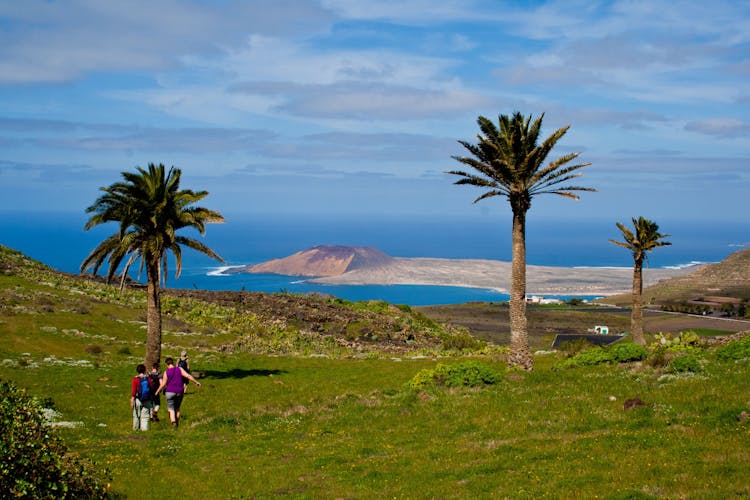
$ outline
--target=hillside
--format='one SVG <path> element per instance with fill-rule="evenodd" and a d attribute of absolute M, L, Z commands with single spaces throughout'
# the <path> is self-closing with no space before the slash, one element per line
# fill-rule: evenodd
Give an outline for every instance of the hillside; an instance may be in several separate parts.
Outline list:
<path fill-rule="evenodd" d="M 644 288 L 644 304 L 663 304 L 667 303 L 692 300 L 708 296 L 715 297 L 727 297 L 745 300 L 750 299 L 750 248 L 735 252 L 719 263 L 704 265 L 685 275 L 673 277 Z M 614 304 L 630 304 L 630 294 L 625 294 L 606 298 L 601 301 Z M 644 268 L 644 276 L 652 271 Z"/>
<path fill-rule="evenodd" d="M 165 349 L 185 348 L 207 352 L 244 352 L 295 355 L 323 354 L 336 357 L 374 353 L 440 352 L 443 346 L 467 341 L 462 332 L 467 331 L 477 338 L 502 346 L 509 344 L 508 309 L 501 304 L 474 304 L 413 308 L 375 301 L 354 303 L 322 295 L 165 289 L 163 295 Z M 106 332 L 120 332 L 132 349 L 140 349 L 142 323 L 145 318 L 145 296 L 141 285 L 131 286 L 120 292 L 116 286 L 107 286 L 101 280 L 58 272 L 0 244 L 0 334 L 31 328 L 35 330 L 61 324 L 73 326 L 39 333 L 22 342 L 30 352 L 43 350 L 45 336 L 57 337 L 64 331 L 77 332 L 80 350 Z M 546 349 L 557 333 L 582 333 L 596 324 L 607 324 L 616 331 L 627 330 L 628 311 L 604 310 L 546 309 L 529 306 L 529 337 L 533 349 Z M 711 323 L 712 319 L 704 318 L 697 325 L 694 318 L 671 314 L 666 324 L 661 318 L 646 318 L 649 331 L 677 332 L 689 328 L 703 328 L 731 332 L 746 327 L 742 325 Z"/>
<path fill-rule="evenodd" d="M 336 245 L 320 245 L 296 253 L 284 258 L 275 259 L 256 265 L 231 268 L 227 273 L 238 273 L 277 274 L 293 276 L 324 277 L 337 276 L 353 270 L 375 268 L 389 263 L 394 259 L 376 248 Z"/>
<path fill-rule="evenodd" d="M 87 278 L 62 274 L 0 245 L 0 379 L 13 382 L 41 404 L 54 422 L 45 435 L 60 434 L 73 456 L 93 463 L 111 489 L 112 498 L 143 497 L 143 482 L 132 480 L 147 470 L 150 497 L 174 495 L 176 483 L 183 498 L 746 498 L 750 493 L 745 474 L 750 446 L 750 411 L 747 400 L 748 356 L 722 359 L 715 348 L 694 348 L 682 356 L 699 373 L 678 371 L 663 353 L 639 362 L 570 366 L 568 353 L 548 351 L 549 339 L 558 327 L 588 327 L 611 307 L 590 311 L 532 308 L 530 327 L 539 313 L 547 322 L 532 327 L 534 340 L 544 340 L 546 349 L 535 354 L 535 372 L 505 371 L 502 350 L 472 348 L 465 335 L 456 334 L 407 309 L 380 303 L 349 303 L 325 297 L 233 292 L 167 291 L 162 298 L 166 316 L 163 357 L 187 349 L 202 384 L 185 395 L 180 429 L 170 427 L 162 397 L 162 419 L 145 432 L 134 432 L 128 403 L 131 378 L 143 357 L 145 298 L 142 288 L 118 289 Z M 507 305 L 467 304 L 450 312 L 489 330 L 504 328 L 489 322 L 507 318 Z M 457 387 L 443 377 L 455 368 L 466 377 Z M 0 421 L 19 422 L 5 403 L 0 410 Z M 475 387 L 477 369 L 496 376 Z M 626 467 L 622 464 L 649 464 L 645 467 Z"/>
<path fill-rule="evenodd" d="M 320 295 L 269 294 L 250 292 L 217 292 L 194 290 L 164 289 L 162 295 L 163 319 L 163 341 L 166 348 L 212 351 L 236 351 L 275 354 L 321 354 L 337 357 L 372 352 L 406 352 L 424 349 L 441 349 L 444 340 L 454 335 L 450 330 L 407 308 L 400 308 L 381 302 L 354 303 Z M 141 327 L 145 317 L 145 293 L 141 285 L 129 286 L 120 292 L 117 286 L 104 284 L 101 279 L 61 273 L 18 252 L 0 245 L 0 338 L 8 341 L 14 332 L 30 330 L 33 334 L 12 341 L 22 343 L 29 352 L 43 354 L 46 338 L 77 334 L 77 342 L 95 343 L 97 338 L 108 338 L 108 332 L 120 332 L 134 350 L 143 340 Z M 0 353 L 5 342 L 0 341 Z"/>

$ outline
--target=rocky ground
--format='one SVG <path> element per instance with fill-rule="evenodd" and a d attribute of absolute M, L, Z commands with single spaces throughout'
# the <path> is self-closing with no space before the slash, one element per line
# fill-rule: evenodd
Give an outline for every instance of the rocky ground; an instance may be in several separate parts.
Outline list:
<path fill-rule="evenodd" d="M 296 325 L 305 330 L 326 335 L 333 335 L 353 345 L 358 342 L 393 350 L 401 349 L 408 344 L 411 348 L 435 345 L 435 339 L 423 336 L 406 313 L 395 306 L 383 305 L 383 312 L 358 308 L 342 307 L 340 303 L 317 295 L 269 294 L 250 292 L 223 292 L 192 290 L 168 290 L 169 294 L 194 298 L 229 306 L 237 307 L 271 321 L 278 321 Z M 586 333 L 597 325 L 607 325 L 612 334 L 629 331 L 630 327 L 630 309 L 614 307 L 549 308 L 530 305 L 527 310 L 530 346 L 534 349 L 548 349 L 557 334 Z M 464 327 L 475 337 L 500 345 L 508 345 L 511 338 L 507 303 L 468 303 L 464 304 L 417 307 L 412 308 L 435 322 Z M 713 317 L 705 317 L 646 310 L 643 323 L 647 332 L 676 333 L 682 331 L 699 329 L 720 331 L 728 333 L 750 330 L 750 322 Z"/>
<path fill-rule="evenodd" d="M 376 349 L 390 351 L 410 350 L 440 346 L 440 340 L 431 327 L 432 322 L 410 312 L 384 302 L 371 302 L 358 305 L 317 294 L 303 295 L 299 294 L 221 291 L 187 290 L 168 289 L 165 293 L 172 296 L 191 298 L 235 308 L 243 312 L 256 315 L 267 324 L 296 327 L 300 331 L 308 334 L 333 337 L 340 345 L 361 350 Z"/>

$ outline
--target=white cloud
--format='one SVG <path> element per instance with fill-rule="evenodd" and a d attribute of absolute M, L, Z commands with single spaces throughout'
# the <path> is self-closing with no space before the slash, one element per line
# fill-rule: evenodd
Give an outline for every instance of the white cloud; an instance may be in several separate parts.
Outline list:
<path fill-rule="evenodd" d="M 259 81 L 288 82 L 302 84 L 330 84 L 349 80 L 366 81 L 405 85 L 419 85 L 427 87 L 445 87 L 458 82 L 446 75 L 448 71 L 459 64 L 460 60 L 454 59 L 422 56 L 408 51 L 364 48 L 357 50 L 340 48 L 335 50 L 326 50 L 277 38 L 252 36 L 246 46 L 236 49 L 227 59 L 196 61 L 197 65 L 209 68 L 221 69 L 232 74 L 235 81 Z"/>
<path fill-rule="evenodd" d="M 487 99 L 472 92 L 460 90 L 432 90 L 420 88 L 346 81 L 329 85 L 297 85 L 265 83 L 240 85 L 233 87 L 233 92 L 251 95 L 255 94 L 276 96 L 281 102 L 271 107 L 270 111 L 280 111 L 286 114 L 314 118 L 336 118 L 348 120 L 418 120 L 431 117 L 439 117 L 444 118 L 448 115 L 472 110 L 487 104 Z"/>
<path fill-rule="evenodd" d="M 529 86 L 546 91 L 556 89 L 579 89 L 589 95 L 646 102 L 694 103 L 707 100 L 724 103 L 734 102 L 741 98 L 743 62 L 747 60 L 745 45 L 750 38 L 750 9 L 747 5 L 734 2 L 682 3 L 677 7 L 671 2 L 635 1 L 605 3 L 560 1 L 545 3 L 534 9 L 511 11 L 510 18 L 516 22 L 506 27 L 509 31 L 542 41 L 535 49 L 525 48 L 516 52 L 514 58 L 504 53 L 492 58 L 502 65 L 494 71 L 504 83 L 517 87 Z"/>
<path fill-rule="evenodd" d="M 59 82 L 81 78 L 91 72 L 145 70 L 149 71 L 173 69 L 179 66 L 183 57 L 193 54 L 210 54 L 215 58 L 229 47 L 234 47 L 252 34 L 295 36 L 299 37 L 326 31 L 330 27 L 331 16 L 311 1 L 291 0 L 260 0 L 209 5 L 193 0 L 179 0 L 111 2 L 94 0 L 72 0 L 65 2 L 53 2 L 42 0 L 25 0 L 21 2 L 3 2 L 0 6 L 0 17 L 7 23 L 13 23 L 13 29 L 3 31 L 0 37 L 0 83 Z"/>
<path fill-rule="evenodd" d="M 747 159 L 750 117 L 747 110 L 750 27 L 750 4 L 721 0 L 709 3 L 654 0 L 499 2 L 488 0 L 384 0 L 269 0 L 206 2 L 199 0 L 107 2 L 89 0 L 0 2 L 0 110 L 0 160 L 25 165 L 96 165 L 109 174 L 156 157 L 198 175 L 228 178 L 223 188 L 245 190 L 237 178 L 252 184 L 254 175 L 264 173 L 265 188 L 274 184 L 267 174 L 313 176 L 321 190 L 331 178 L 342 191 L 354 177 L 362 197 L 409 178 L 452 168 L 450 154 L 462 154 L 455 138 L 475 139 L 477 114 L 492 117 L 517 110 L 536 115 L 545 110 L 545 131 L 569 124 L 573 125 L 554 157 L 570 150 L 583 151 L 582 161 L 593 161 L 585 182 L 608 187 L 606 210 L 620 195 L 629 202 L 659 202 L 670 197 L 663 186 L 685 193 L 708 185 L 696 173 L 710 165 L 717 178 L 743 179 L 738 165 L 717 157 L 717 138 L 722 156 Z M 639 186 L 646 186 L 650 196 L 639 199 Z M 733 184 L 733 189 L 746 188 L 747 180 Z M 300 180 L 299 193 L 311 189 Z M 244 165 L 263 166 L 242 172 Z"/>
<path fill-rule="evenodd" d="M 345 19 L 364 20 L 385 20 L 394 22 L 420 25 L 440 22 L 476 19 L 482 15 L 478 2 L 470 0 L 444 0 L 437 2 L 430 0 L 322 0 L 322 5 Z"/>
<path fill-rule="evenodd" d="M 750 136 L 750 124 L 741 120 L 733 118 L 711 118 L 702 120 L 690 122 L 685 125 L 685 130 L 711 136 L 728 138 L 737 137 L 743 137 Z"/>
<path fill-rule="evenodd" d="M 452 68 L 459 64 L 458 60 L 423 56 L 390 50 L 347 50 L 325 51 L 285 40 L 252 35 L 246 45 L 221 58 L 206 58 L 194 57 L 184 61 L 191 73 L 212 75 L 199 85 L 185 83 L 188 78 L 160 78 L 161 88 L 138 91 L 118 92 L 117 96 L 136 102 L 147 102 L 173 115 L 196 118 L 214 123 L 237 122 L 246 114 L 279 117 L 303 117 L 309 119 L 356 121 L 365 120 L 410 120 L 439 117 L 444 118 L 485 106 L 491 102 L 488 98 L 465 86 L 451 74 Z"/>

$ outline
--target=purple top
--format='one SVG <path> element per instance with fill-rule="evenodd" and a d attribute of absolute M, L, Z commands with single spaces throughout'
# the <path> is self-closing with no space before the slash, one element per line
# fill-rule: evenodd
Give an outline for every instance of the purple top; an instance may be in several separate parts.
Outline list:
<path fill-rule="evenodd" d="M 183 382 L 181 372 L 179 367 L 175 366 L 167 369 L 165 373 L 167 377 L 167 383 L 165 387 L 165 392 L 180 393 L 184 392 Z"/>

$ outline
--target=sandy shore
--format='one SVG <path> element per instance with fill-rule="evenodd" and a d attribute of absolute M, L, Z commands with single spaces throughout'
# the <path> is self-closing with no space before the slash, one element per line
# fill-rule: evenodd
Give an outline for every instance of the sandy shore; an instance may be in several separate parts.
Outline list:
<path fill-rule="evenodd" d="M 338 276 L 310 279 L 314 283 L 364 285 L 388 285 L 405 284 L 458 286 L 494 289 L 507 293 L 510 287 L 511 263 L 502 261 L 462 259 L 414 258 L 395 258 L 392 264 L 375 268 L 353 270 Z M 632 291 L 633 268 L 574 267 L 554 267 L 527 265 L 527 294 L 532 295 L 611 295 Z M 644 287 L 662 280 L 692 272 L 696 267 L 679 269 L 644 269 Z"/>

